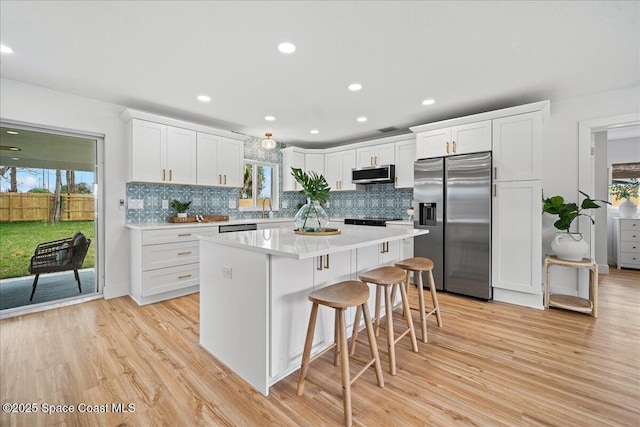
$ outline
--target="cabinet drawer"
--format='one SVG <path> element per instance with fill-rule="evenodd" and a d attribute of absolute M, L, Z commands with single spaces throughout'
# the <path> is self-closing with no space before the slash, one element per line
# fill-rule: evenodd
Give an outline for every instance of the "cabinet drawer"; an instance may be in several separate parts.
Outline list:
<path fill-rule="evenodd" d="M 174 243 L 168 244 L 143 246 L 143 271 L 195 263 L 199 263 L 199 241 L 191 242 Z"/>
<path fill-rule="evenodd" d="M 174 243 L 190 241 L 197 241 L 197 235 L 211 235 L 215 233 L 215 226 L 203 228 L 199 227 L 181 228 L 166 230 L 151 230 L 143 232 L 143 245 L 150 245 L 168 243 Z"/>
<path fill-rule="evenodd" d="M 638 220 L 632 219 L 634 220 L 620 220 L 621 224 L 621 229 L 622 231 L 629 230 L 636 231 L 640 232 L 640 219 Z"/>
<path fill-rule="evenodd" d="M 142 296 L 145 297 L 193 286 L 199 284 L 199 263 L 185 265 L 143 272 L 143 277 Z"/>
<path fill-rule="evenodd" d="M 640 254 L 640 242 L 624 241 L 622 242 L 621 243 L 621 252 L 630 253 Z"/>
<path fill-rule="evenodd" d="M 629 264 L 636 265 L 640 266 L 640 254 L 636 253 L 628 253 L 625 252 L 621 253 L 621 263 L 629 265 Z"/>
<path fill-rule="evenodd" d="M 622 242 L 640 242 L 640 230 L 638 230 L 634 232 L 632 231 L 625 231 L 621 232 L 621 234 L 620 238 Z"/>

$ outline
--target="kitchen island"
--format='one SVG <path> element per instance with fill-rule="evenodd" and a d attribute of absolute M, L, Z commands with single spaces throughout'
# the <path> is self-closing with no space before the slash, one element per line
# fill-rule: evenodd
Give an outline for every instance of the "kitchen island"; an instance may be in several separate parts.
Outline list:
<path fill-rule="evenodd" d="M 409 228 L 399 228 L 340 225 L 341 234 L 329 236 L 308 236 L 295 234 L 291 226 L 199 237 L 200 243 L 200 344 L 207 350 L 264 395 L 268 395 L 269 387 L 299 368 L 311 305 L 307 297 L 311 292 L 339 281 L 357 279 L 359 273 L 379 266 L 392 264 L 403 257 L 402 241 L 428 232 Z M 320 307 L 312 351 L 314 354 L 333 344 L 334 319 L 332 309 Z M 354 310 L 349 310 L 346 317 L 349 325 L 353 326 Z M 375 291 L 370 293 L 369 307 L 373 313 Z"/>

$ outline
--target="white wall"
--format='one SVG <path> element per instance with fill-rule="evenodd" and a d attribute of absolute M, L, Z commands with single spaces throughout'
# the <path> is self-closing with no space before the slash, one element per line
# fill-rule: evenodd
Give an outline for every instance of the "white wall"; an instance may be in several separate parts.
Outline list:
<path fill-rule="evenodd" d="M 542 182 L 545 196 L 560 194 L 569 199 L 577 201 L 578 179 L 578 125 L 580 121 L 592 120 L 640 112 L 640 85 L 635 85 L 623 89 L 558 101 L 551 99 L 551 117 L 544 127 L 543 138 L 543 178 Z M 551 289 L 559 292 L 576 295 L 578 292 L 577 275 L 569 269 L 554 268 L 551 273 Z M 548 215 L 543 215 L 543 253 L 551 253 L 550 243 L 555 233 L 553 225 L 554 220 Z M 580 290 L 584 291 L 584 286 L 580 286 Z"/>
<path fill-rule="evenodd" d="M 124 107 L 5 79 L 0 79 L 0 120 L 12 122 L 19 122 L 40 127 L 83 133 L 99 134 L 104 135 L 104 154 L 105 182 L 101 185 L 104 196 L 104 214 L 105 234 L 103 243 L 105 248 L 104 293 L 106 299 L 129 294 L 129 238 L 125 224 L 125 211 L 118 208 L 118 199 L 125 199 L 125 183 L 129 168 L 124 123 L 119 116 Z"/>
<path fill-rule="evenodd" d="M 591 197 L 598 200 L 608 200 L 607 150 L 607 132 L 594 132 L 595 151 L 594 184 L 595 190 Z M 607 235 L 607 205 L 600 202 L 601 208 L 592 210 L 591 214 L 595 221 L 594 236 L 595 247 L 594 253 L 595 259 L 601 273 L 605 272 L 608 265 L 607 248 L 608 244 Z"/>

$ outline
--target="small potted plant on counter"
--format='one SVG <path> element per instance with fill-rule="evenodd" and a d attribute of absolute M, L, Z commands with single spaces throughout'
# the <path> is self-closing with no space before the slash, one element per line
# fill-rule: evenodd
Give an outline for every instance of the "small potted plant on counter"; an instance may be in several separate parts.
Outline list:
<path fill-rule="evenodd" d="M 294 217 L 294 221 L 297 228 L 304 232 L 316 232 L 321 231 L 329 224 L 329 218 L 321 204 L 326 203 L 328 199 L 330 188 L 323 175 L 319 175 L 315 172 L 311 171 L 308 173 L 304 172 L 299 168 L 292 168 L 292 175 L 301 186 L 300 193 L 307 197 L 307 203 L 301 207 Z"/>
<path fill-rule="evenodd" d="M 618 199 L 626 199 L 618 205 L 618 212 L 622 218 L 632 218 L 636 215 L 638 207 L 630 198 L 637 198 L 639 193 L 639 188 L 640 184 L 636 178 L 634 178 L 625 183 L 619 183 L 613 184 L 610 188 L 610 193 Z"/>
<path fill-rule="evenodd" d="M 178 199 L 173 199 L 171 203 L 171 205 L 177 212 L 177 217 L 180 218 L 186 218 L 187 216 L 186 212 L 189 208 L 192 202 L 191 201 L 185 202 L 184 203 L 177 200 Z"/>
<path fill-rule="evenodd" d="M 558 258 L 571 261 L 580 261 L 588 253 L 589 249 L 588 243 L 584 240 L 582 234 L 570 231 L 571 225 L 574 220 L 580 216 L 587 216 L 594 225 L 595 222 L 592 216 L 582 211 L 601 207 L 595 202 L 610 203 L 606 201 L 592 199 L 586 193 L 579 191 L 585 198 L 579 206 L 575 203 L 566 203 L 563 197 L 559 195 L 544 199 L 544 194 L 542 198 L 543 206 L 543 212 L 559 216 L 558 220 L 554 222 L 554 227 L 560 231 L 552 242 L 551 247 Z"/>

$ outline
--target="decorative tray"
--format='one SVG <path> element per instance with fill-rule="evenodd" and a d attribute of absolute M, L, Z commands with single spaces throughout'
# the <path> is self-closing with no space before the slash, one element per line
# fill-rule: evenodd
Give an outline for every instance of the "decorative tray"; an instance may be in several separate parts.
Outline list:
<path fill-rule="evenodd" d="M 198 222 L 203 223 L 219 221 L 226 221 L 230 218 L 226 215 L 204 215 L 200 221 L 194 216 L 190 216 L 183 218 L 175 217 L 175 216 L 168 218 L 169 222 L 174 223 L 193 223 Z"/>
<path fill-rule="evenodd" d="M 319 231 L 303 231 L 299 229 L 294 229 L 294 233 L 300 235 L 324 236 L 331 235 L 336 235 L 341 233 L 341 229 L 330 228 L 326 228 Z"/>

